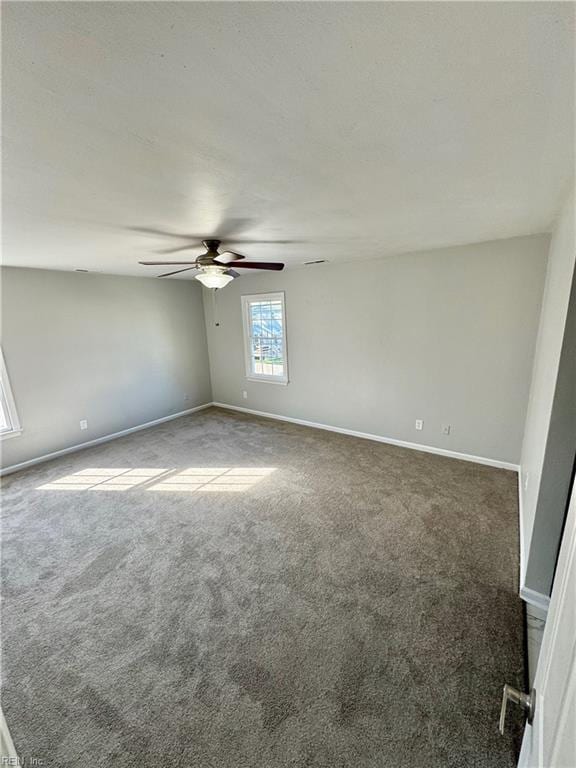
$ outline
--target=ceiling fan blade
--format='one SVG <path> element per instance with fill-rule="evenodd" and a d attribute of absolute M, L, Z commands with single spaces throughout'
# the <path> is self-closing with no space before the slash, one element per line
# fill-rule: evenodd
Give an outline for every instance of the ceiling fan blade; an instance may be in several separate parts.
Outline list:
<path fill-rule="evenodd" d="M 254 220 L 249 218 L 228 218 L 219 221 L 219 223 L 210 227 L 210 231 L 198 234 L 181 233 L 153 227 L 141 226 L 131 226 L 124 228 L 130 231 L 151 235 L 176 238 L 186 240 L 200 241 L 206 239 L 217 237 L 223 239 L 242 233 L 251 228 L 254 224 Z M 214 235 L 209 233 L 214 231 Z"/>
<path fill-rule="evenodd" d="M 157 277 L 162 278 L 181 273 L 187 271 L 191 270 L 195 270 L 197 268 L 194 266 L 190 267 L 189 267 L 182 269 L 181 269 L 167 273 L 162 274 Z"/>
<path fill-rule="evenodd" d="M 274 240 L 251 238 L 236 238 L 234 237 L 230 238 L 226 237 L 226 243 L 231 244 L 251 245 L 254 244 L 294 244 L 304 242 L 300 240 L 274 239 Z"/>
<path fill-rule="evenodd" d="M 154 252 L 162 254 L 169 254 L 187 250 L 200 247 L 195 244 L 186 245 L 168 249 L 162 249 Z"/>
<path fill-rule="evenodd" d="M 284 263 L 254 262 L 244 262 L 235 264 L 236 267 L 241 268 L 271 270 L 280 271 L 284 269 Z"/>
<path fill-rule="evenodd" d="M 225 274 L 230 275 L 234 278 L 237 278 L 241 276 L 237 271 L 230 269 L 226 271 Z"/>
<path fill-rule="evenodd" d="M 196 265 L 196 260 L 191 261 L 139 261 L 138 263 L 142 265 L 153 266 L 161 266 L 184 265 Z"/>
<path fill-rule="evenodd" d="M 254 219 L 250 218 L 241 218 L 223 218 L 214 228 L 214 229 L 220 239 L 225 240 L 229 238 L 242 233 L 254 226 Z"/>
<path fill-rule="evenodd" d="M 229 251 L 224 252 L 219 254 L 214 260 L 217 262 L 224 264 L 230 263 L 239 260 L 246 258 L 241 254 Z"/>
<path fill-rule="evenodd" d="M 188 234 L 172 232 L 154 228 L 133 226 L 125 228 L 129 231 L 145 234 L 166 237 L 171 237 L 183 240 L 201 240 L 203 236 L 194 234 Z"/>

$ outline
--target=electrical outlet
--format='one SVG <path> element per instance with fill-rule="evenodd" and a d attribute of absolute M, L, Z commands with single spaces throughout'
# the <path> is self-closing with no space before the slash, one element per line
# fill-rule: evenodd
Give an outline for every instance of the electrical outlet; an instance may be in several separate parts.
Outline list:
<path fill-rule="evenodd" d="M 247 391 L 242 391 L 242 393 L 243 399 L 247 399 L 248 397 L 248 395 Z"/>
<path fill-rule="evenodd" d="M 423 428 L 423 420 L 419 419 L 418 418 L 415 422 L 415 429 L 419 431 L 421 431 Z"/>
<path fill-rule="evenodd" d="M 442 425 L 442 430 L 441 430 L 443 435 L 450 435 L 451 431 L 451 425 L 447 424 L 443 424 L 445 425 Z"/>
<path fill-rule="evenodd" d="M 88 428 L 88 421 L 86 420 L 81 420 L 80 423 L 80 429 L 83 430 L 87 430 Z"/>

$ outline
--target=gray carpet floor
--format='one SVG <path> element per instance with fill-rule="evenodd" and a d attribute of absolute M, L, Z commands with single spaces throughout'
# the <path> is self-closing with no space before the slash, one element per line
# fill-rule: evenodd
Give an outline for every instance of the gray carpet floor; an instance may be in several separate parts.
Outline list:
<path fill-rule="evenodd" d="M 514 718 L 504 739 L 497 732 L 502 683 L 523 684 L 523 618 L 517 591 L 517 482 L 515 473 L 312 429 L 212 409 L 6 477 L 3 492 L 3 709 L 21 758 L 43 760 L 43 767 L 92 766 L 204 768 L 406 768 L 503 768 L 514 766 L 520 725 Z"/>

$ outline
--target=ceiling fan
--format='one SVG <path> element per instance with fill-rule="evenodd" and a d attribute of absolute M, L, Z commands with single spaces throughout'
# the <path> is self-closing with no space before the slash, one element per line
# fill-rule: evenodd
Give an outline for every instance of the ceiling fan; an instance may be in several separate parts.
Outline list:
<path fill-rule="evenodd" d="M 158 277 L 166 277 L 183 272 L 193 270 L 198 272 L 193 276 L 207 288 L 222 288 L 232 280 L 241 275 L 227 265 L 245 269 L 259 269 L 281 271 L 284 267 L 284 263 L 262 262 L 252 262 L 242 261 L 245 257 L 241 254 L 230 251 L 219 253 L 218 249 L 222 242 L 217 239 L 208 239 L 201 241 L 207 252 L 199 256 L 193 261 L 140 261 L 140 265 L 153 266 L 179 266 L 188 265 L 183 268 L 160 275 Z"/>

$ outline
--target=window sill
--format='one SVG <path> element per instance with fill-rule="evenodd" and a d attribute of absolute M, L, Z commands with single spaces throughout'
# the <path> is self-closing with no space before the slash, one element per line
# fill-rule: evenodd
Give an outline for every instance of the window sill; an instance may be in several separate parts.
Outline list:
<path fill-rule="evenodd" d="M 19 436 L 22 434 L 23 430 L 20 428 L 9 431 L 0 434 L 0 440 L 3 440 Z"/>
<path fill-rule="evenodd" d="M 273 384 L 277 385 L 286 386 L 289 384 L 288 380 L 280 380 L 263 377 L 257 376 L 246 376 L 246 379 L 253 382 Z"/>

